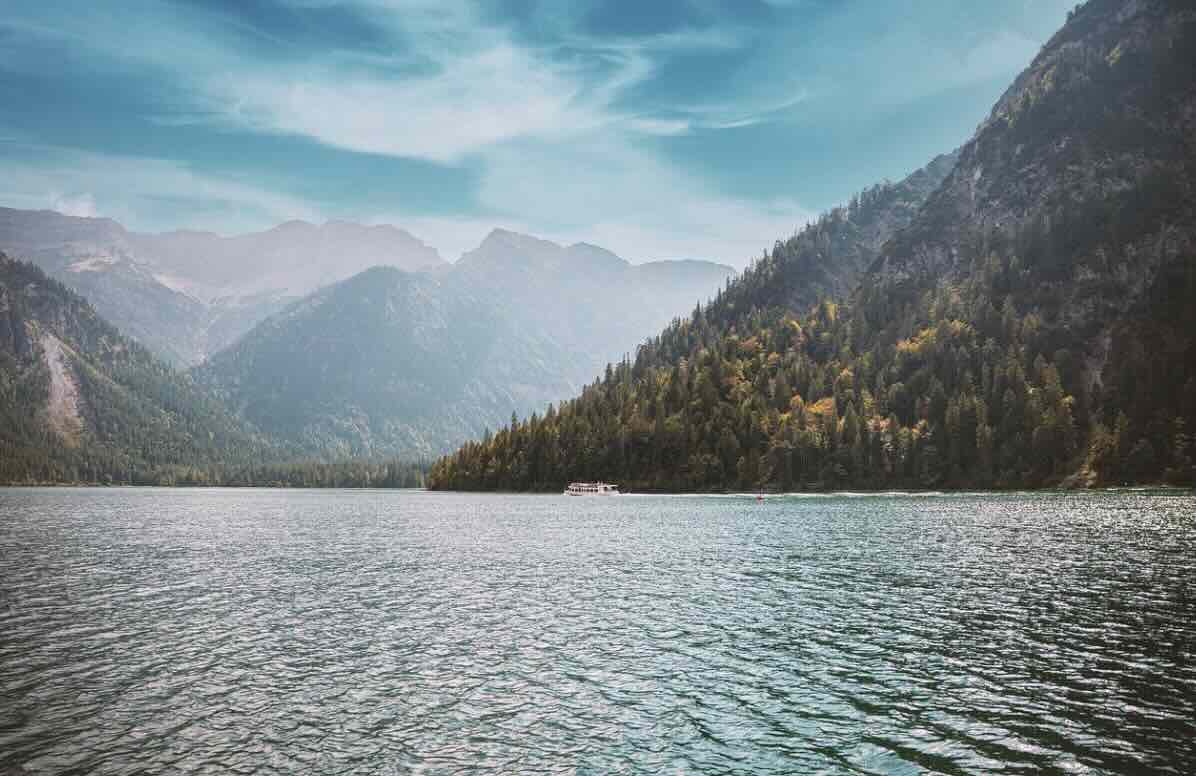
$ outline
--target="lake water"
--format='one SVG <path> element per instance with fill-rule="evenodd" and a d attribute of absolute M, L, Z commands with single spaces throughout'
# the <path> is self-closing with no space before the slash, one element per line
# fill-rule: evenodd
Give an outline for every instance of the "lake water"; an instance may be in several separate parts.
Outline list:
<path fill-rule="evenodd" d="M 1196 499 L 1191 493 L 784 497 L 627 497 L 493 496 L 374 491 L 21 489 L 0 491 L 0 771 L 4 773 L 613 773 L 1195 773 L 1196 759 Z"/>

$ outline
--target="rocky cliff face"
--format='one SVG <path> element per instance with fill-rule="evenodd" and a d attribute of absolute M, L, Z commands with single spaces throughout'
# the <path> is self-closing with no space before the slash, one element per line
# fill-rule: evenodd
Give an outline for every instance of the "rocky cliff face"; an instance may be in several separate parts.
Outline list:
<path fill-rule="evenodd" d="M 1000 99 L 973 139 L 960 150 L 958 163 L 909 228 L 885 246 L 870 283 L 901 299 L 911 300 L 919 288 L 941 280 L 963 281 L 992 255 L 1012 252 L 1016 264 L 1019 308 L 1040 311 L 1046 325 L 1066 332 L 1067 345 L 1083 350 L 1089 387 L 1100 387 L 1116 322 L 1138 307 L 1165 270 L 1196 251 L 1196 65 L 1196 6 L 1173 0 L 1092 0 L 1079 8 Z"/>
<path fill-rule="evenodd" d="M 969 268 L 959 261 L 978 241 L 994 237 L 1016 240 L 1034 231 L 1091 228 L 1092 232 L 1052 251 L 1070 256 L 1032 268 L 1048 281 L 1081 277 L 1108 269 L 1108 263 L 1127 258 L 1139 272 L 1138 289 L 1150 281 L 1160 259 L 1190 247 L 1191 209 L 1191 177 L 1196 134 L 1196 74 L 1191 53 L 1196 45 L 1196 7 L 1176 0 L 1092 0 L 1079 8 L 999 100 L 972 140 L 961 149 L 958 162 L 907 232 L 887 246 L 879 269 L 893 280 L 921 274 L 939 277 Z"/>

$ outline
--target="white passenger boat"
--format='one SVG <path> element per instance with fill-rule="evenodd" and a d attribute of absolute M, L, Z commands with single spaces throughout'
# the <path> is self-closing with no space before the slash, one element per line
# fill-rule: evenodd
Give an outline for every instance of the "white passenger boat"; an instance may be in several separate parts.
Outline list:
<path fill-rule="evenodd" d="M 619 495 L 619 490 L 617 485 L 601 482 L 574 482 L 569 485 L 564 492 L 565 495 L 576 496 L 604 496 Z"/>

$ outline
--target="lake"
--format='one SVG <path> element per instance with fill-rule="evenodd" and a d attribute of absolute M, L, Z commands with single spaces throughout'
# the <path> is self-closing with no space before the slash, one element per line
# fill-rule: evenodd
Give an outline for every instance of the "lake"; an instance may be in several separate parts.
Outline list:
<path fill-rule="evenodd" d="M 0 772 L 51 773 L 654 773 L 1194 773 L 1196 763 L 1196 495 L 1181 491 L 1085 493 L 747 497 L 457 495 L 424 492 L 140 489 L 0 489 Z"/>

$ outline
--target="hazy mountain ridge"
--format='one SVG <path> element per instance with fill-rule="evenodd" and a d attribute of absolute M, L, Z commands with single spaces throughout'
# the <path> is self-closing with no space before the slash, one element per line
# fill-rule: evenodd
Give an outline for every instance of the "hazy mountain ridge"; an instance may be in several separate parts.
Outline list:
<path fill-rule="evenodd" d="M 706 299 L 732 270 L 724 266 L 698 260 L 633 265 L 601 247 L 580 243 L 568 247 L 498 228 L 454 265 L 444 262 L 436 251 L 400 228 L 388 225 L 368 226 L 333 220 L 321 226 L 294 220 L 265 231 L 230 237 L 190 229 L 153 235 L 130 232 L 114 220 L 66 216 L 52 211 L 24 211 L 0 208 L 0 249 L 29 259 L 89 299 L 105 318 L 167 360 L 181 367 L 194 366 L 237 340 L 259 322 L 307 294 L 378 265 L 433 273 L 507 308 L 530 326 L 567 328 L 580 360 L 574 368 L 566 358 L 566 384 L 577 388 L 588 373 L 623 350 L 611 351 L 610 342 L 625 350 L 700 299 Z M 621 328 L 615 333 L 594 318 L 590 297 L 623 300 L 624 314 L 611 317 Z M 643 284 L 666 295 L 661 304 L 639 288 Z M 591 311 L 581 325 L 573 325 L 576 310 Z M 583 342 L 582 337 L 593 330 L 597 337 Z"/>
<path fill-rule="evenodd" d="M 251 422 L 319 457 L 435 454 L 508 420 L 513 412 L 525 415 L 574 392 L 597 366 L 632 349 L 644 334 L 714 293 L 731 269 L 706 262 L 660 262 L 648 267 L 634 266 L 610 252 L 592 245 L 566 246 L 497 229 L 458 263 L 431 273 L 412 274 L 378 267 L 322 290 L 261 323 L 234 346 L 212 357 L 195 375 Z"/>
<path fill-rule="evenodd" d="M 469 424 L 475 408 L 463 398 L 486 362 L 489 347 L 504 331 L 479 300 L 452 293 L 433 278 L 377 267 L 309 296 L 260 324 L 233 347 L 218 354 L 196 372 L 199 379 L 225 396 L 236 410 L 269 433 L 291 439 L 316 456 L 335 457 L 425 453 L 479 426 Z"/>
<path fill-rule="evenodd" d="M 158 481 L 164 470 L 241 460 L 268 453 L 280 454 L 195 386 L 190 378 L 170 368 L 100 318 L 85 300 L 32 265 L 0 256 L 0 406 L 4 417 L 0 423 L 0 481 Z"/>
<path fill-rule="evenodd" d="M 0 242 L 32 254 L 47 271 L 94 302 L 118 327 L 178 366 L 213 362 L 196 373 L 206 387 L 223 395 L 245 420 L 315 457 L 434 454 L 509 419 L 512 412 L 527 413 L 577 391 L 595 368 L 632 350 L 644 336 L 714 293 L 733 270 L 707 261 L 661 262 L 635 266 L 601 247 L 583 243 L 565 246 L 498 228 L 457 264 L 444 264 L 436 252 L 398 228 L 331 222 L 321 227 L 292 221 L 265 232 L 231 238 L 195 231 L 139 236 L 112 220 L 68 217 L 53 212 L 0 210 Z M 383 261 L 420 271 L 418 275 L 372 268 L 346 279 L 340 276 L 359 263 Z M 469 355 L 436 375 L 426 372 L 444 352 Z M 361 284 L 373 281 L 387 291 L 379 297 Z M 289 295 L 324 283 L 311 297 Z M 360 295 L 357 305 L 346 301 L 353 292 Z"/>
<path fill-rule="evenodd" d="M 869 242 L 861 228 L 871 213 L 891 212 L 885 187 L 825 217 L 746 270 L 710 307 L 677 324 L 555 413 L 505 429 L 436 463 L 431 484 L 447 488 L 555 488 L 569 479 L 605 478 L 638 488 L 681 489 L 780 488 L 1032 487 L 1063 482 L 1196 481 L 1192 429 L 1196 427 L 1196 200 L 1193 172 L 1196 102 L 1191 53 L 1196 47 L 1196 8 L 1173 0 L 1092 0 L 1078 9 L 1005 94 L 925 202 Z M 852 273 L 839 270 L 873 255 L 851 293 L 836 292 Z"/>
<path fill-rule="evenodd" d="M 386 265 L 412 270 L 435 268 L 444 264 L 438 253 L 403 230 L 390 226 L 363 226 L 335 220 L 319 226 L 299 221 L 287 222 L 267 231 L 229 237 L 192 230 L 147 235 L 129 231 L 112 219 L 67 216 L 51 211 L 28 211 L 0 208 L 0 250 L 33 262 L 89 299 L 106 319 L 162 357 L 179 366 L 191 366 L 232 343 L 261 320 L 308 293 L 373 266 Z"/>
<path fill-rule="evenodd" d="M 475 250 L 465 253 L 446 275 L 447 281 L 491 300 L 525 327 L 550 334 L 578 357 L 582 371 L 567 369 L 565 374 L 578 387 L 603 364 L 629 353 L 650 334 L 713 296 L 733 273 L 730 267 L 706 261 L 663 261 L 634 265 L 602 247 L 581 243 L 568 246 L 496 228 Z"/>
<path fill-rule="evenodd" d="M 268 293 L 296 298 L 375 266 L 391 266 L 410 271 L 436 268 L 445 263 L 438 252 L 402 229 L 390 225 L 368 226 L 341 221 L 329 221 L 321 226 L 294 219 L 262 232 L 225 237 L 209 232 L 187 231 L 131 235 L 131 244 L 138 254 L 152 259 L 154 265 L 194 285 L 196 290 L 206 294 L 247 296 Z"/>

